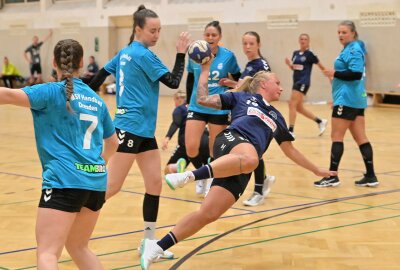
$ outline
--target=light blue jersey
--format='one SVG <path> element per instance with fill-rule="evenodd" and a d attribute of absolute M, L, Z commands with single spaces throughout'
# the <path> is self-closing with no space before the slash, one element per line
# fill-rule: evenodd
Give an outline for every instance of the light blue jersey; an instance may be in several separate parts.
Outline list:
<path fill-rule="evenodd" d="M 116 77 L 117 110 L 114 121 L 115 126 L 120 129 L 141 137 L 154 138 L 156 125 L 159 91 L 159 79 L 169 71 L 167 68 L 155 54 L 139 42 L 135 41 L 119 51 L 117 55 L 105 65 L 105 69 Z"/>
<path fill-rule="evenodd" d="M 208 83 L 209 95 L 216 94 L 220 94 L 224 93 L 227 89 L 227 87 L 218 84 L 220 79 L 228 77 L 228 73 L 232 74 L 236 74 L 240 72 L 235 55 L 227 49 L 223 47 L 219 47 L 218 52 L 211 65 L 210 69 L 210 73 Z M 190 59 L 187 67 L 187 71 L 194 74 L 194 79 L 193 90 L 189 106 L 189 110 L 201 113 L 217 115 L 222 115 L 230 113 L 228 110 L 221 110 L 205 107 L 200 105 L 196 102 L 197 98 L 197 90 L 199 78 L 201 71 L 201 66 Z"/>
<path fill-rule="evenodd" d="M 332 88 L 333 104 L 335 106 L 339 105 L 346 106 L 354 108 L 367 108 L 367 97 L 365 89 L 365 59 L 364 50 L 360 47 L 360 43 L 357 41 L 353 41 L 345 46 L 340 54 L 335 61 L 334 66 L 335 71 L 343 71 L 362 72 L 363 74 L 361 80 L 345 81 L 334 77 L 332 84 Z"/>
<path fill-rule="evenodd" d="M 34 125 L 35 135 L 38 153 L 42 165 L 43 189 L 58 188 L 73 188 L 97 191 L 105 191 L 107 184 L 107 175 L 105 163 L 101 156 L 103 143 L 103 139 L 110 137 L 116 132 L 105 103 L 98 95 L 79 79 L 73 78 L 74 92 L 70 102 L 73 112 L 69 112 L 66 107 L 65 81 L 42 84 L 22 88 L 29 98 Z"/>

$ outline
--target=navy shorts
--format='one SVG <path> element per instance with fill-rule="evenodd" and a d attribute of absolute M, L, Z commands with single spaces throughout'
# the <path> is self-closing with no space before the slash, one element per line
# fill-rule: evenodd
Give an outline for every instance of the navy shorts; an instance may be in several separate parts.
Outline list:
<path fill-rule="evenodd" d="M 297 83 L 294 83 L 292 89 L 296 91 L 298 91 L 304 94 L 305 95 L 306 95 L 309 89 L 310 85 Z"/>
<path fill-rule="evenodd" d="M 125 153 L 136 154 L 152 150 L 158 149 L 158 147 L 157 142 L 155 138 L 149 138 L 138 136 L 128 132 L 116 128 L 116 132 L 118 137 L 119 142 L 119 146 L 118 147 L 117 152 L 121 152 Z"/>
<path fill-rule="evenodd" d="M 49 208 L 58 210 L 66 212 L 80 212 L 82 207 L 85 207 L 93 211 L 97 211 L 101 209 L 105 201 L 105 192 L 71 188 L 59 189 L 54 188 L 52 189 L 43 189 L 42 192 L 39 204 L 39 208 Z"/>
<path fill-rule="evenodd" d="M 355 108 L 344 106 L 338 105 L 333 107 L 332 116 L 334 118 L 338 118 L 348 120 L 354 121 L 357 116 L 364 116 L 364 113 L 365 109 Z"/>
<path fill-rule="evenodd" d="M 233 130 L 226 129 L 218 134 L 215 140 L 214 145 L 214 155 L 216 159 L 224 155 L 229 154 L 233 147 L 239 144 L 244 143 L 250 143 L 247 139 L 237 132 Z M 220 186 L 232 193 L 236 201 L 237 201 L 244 192 L 250 179 L 251 174 L 242 174 L 233 176 L 221 178 L 215 178 L 213 181 L 211 186 Z"/>

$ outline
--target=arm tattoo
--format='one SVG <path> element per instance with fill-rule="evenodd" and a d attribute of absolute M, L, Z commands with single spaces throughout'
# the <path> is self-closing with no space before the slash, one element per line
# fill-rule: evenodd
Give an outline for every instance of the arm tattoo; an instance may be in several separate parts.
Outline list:
<path fill-rule="evenodd" d="M 208 107 L 216 109 L 221 109 L 222 106 L 219 94 L 217 94 L 209 96 L 208 93 L 208 82 L 201 84 L 198 85 L 197 92 L 197 100 L 198 104 Z"/>

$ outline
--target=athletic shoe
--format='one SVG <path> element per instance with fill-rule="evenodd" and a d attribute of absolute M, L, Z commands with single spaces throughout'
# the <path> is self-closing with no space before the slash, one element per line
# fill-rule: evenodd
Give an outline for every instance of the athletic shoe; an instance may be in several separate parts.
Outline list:
<path fill-rule="evenodd" d="M 161 247 L 157 245 L 157 240 L 144 239 L 141 244 L 141 253 L 140 262 L 142 270 L 146 270 L 150 269 L 150 264 L 159 260 L 163 254 L 163 251 Z"/>
<path fill-rule="evenodd" d="M 206 187 L 207 183 L 207 180 L 197 180 L 199 181 L 195 181 L 195 191 L 198 196 L 203 197 L 205 196 Z"/>
<path fill-rule="evenodd" d="M 314 182 L 314 186 L 319 187 L 334 187 L 340 185 L 340 181 L 338 177 L 336 176 L 331 176 L 329 177 L 325 177 L 318 181 Z"/>
<path fill-rule="evenodd" d="M 254 192 L 248 200 L 243 201 L 243 205 L 248 206 L 253 206 L 262 205 L 264 202 L 264 196 L 258 193 L 259 192 Z"/>
<path fill-rule="evenodd" d="M 176 188 L 181 188 L 188 183 L 194 181 L 194 179 L 195 179 L 193 174 L 191 171 L 187 171 L 182 173 L 166 174 L 165 176 L 165 180 L 170 188 L 173 190 L 178 189 Z"/>
<path fill-rule="evenodd" d="M 263 188 L 263 197 L 266 198 L 270 192 L 273 184 L 276 180 L 276 177 L 271 175 L 266 175 L 265 179 L 264 177 Z"/>
<path fill-rule="evenodd" d="M 296 138 L 295 133 L 290 131 L 289 132 L 294 139 Z"/>
<path fill-rule="evenodd" d="M 174 257 L 174 253 L 171 252 L 167 250 L 163 251 L 163 253 L 160 258 L 165 259 L 173 259 Z M 142 239 L 141 242 L 140 246 L 137 249 L 137 250 L 139 254 L 140 257 L 142 253 L 141 250 L 141 249 L 144 239 Z M 158 241 L 157 239 L 156 241 Z"/>
<path fill-rule="evenodd" d="M 326 119 L 322 119 L 320 123 L 318 123 L 319 131 L 319 132 L 318 136 L 320 136 L 325 132 L 327 125 L 328 121 Z"/>
<path fill-rule="evenodd" d="M 176 165 L 177 167 L 177 173 L 181 173 L 185 172 L 187 164 L 186 160 L 183 158 L 179 158 L 177 161 Z"/>
<path fill-rule="evenodd" d="M 355 185 L 357 186 L 368 187 L 374 187 L 379 185 L 379 181 L 378 181 L 376 176 L 371 177 L 366 175 L 364 175 L 364 176 L 361 180 L 357 181 L 355 181 Z"/>

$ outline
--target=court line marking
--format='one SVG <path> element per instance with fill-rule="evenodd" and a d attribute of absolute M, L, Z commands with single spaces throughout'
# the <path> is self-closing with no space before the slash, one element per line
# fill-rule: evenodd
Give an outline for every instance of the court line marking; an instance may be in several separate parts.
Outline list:
<path fill-rule="evenodd" d="M 294 208 L 307 206 L 311 205 L 312 206 L 316 204 L 325 202 L 326 201 L 330 201 L 339 199 L 341 198 L 338 198 L 334 199 L 329 199 L 329 200 L 313 202 L 287 206 L 270 209 L 267 209 L 256 212 L 249 213 L 233 214 L 235 215 L 223 216 L 219 219 L 223 219 L 235 217 L 251 214 L 256 214 L 275 211 Z M 144 231 L 141 229 L 139 230 L 131 231 L 114 234 L 107 235 L 95 237 L 94 237 L 89 240 L 95 240 L 109 238 L 131 234 L 134 234 L 139 233 Z M 38 247 L 29 247 L 31 248 L 27 248 L 15 250 L 0 252 L 0 256 L 15 253 L 23 252 L 33 250 L 34 250 Z M 175 226 L 175 224 L 169 224 L 171 225 L 166 225 L 157 227 L 156 230 L 161 229 L 170 228 Z M 395 192 L 400 189 L 395 189 L 397 190 L 381 191 L 384 192 L 389 192 L 390 194 L 390 191 Z M 368 196 L 360 195 L 356 195 L 359 196 L 367 197 Z M 301 209 L 305 209 L 307 208 L 303 208 Z M 348 197 L 343 197 L 346 198 Z M 367 206 L 369 205 L 364 205 Z"/>
<path fill-rule="evenodd" d="M 230 234 L 243 228 L 247 227 L 265 220 L 267 220 L 292 213 L 311 208 L 328 204 L 349 200 L 368 197 L 379 195 L 392 193 L 399 192 L 400 189 L 393 189 L 395 190 L 390 190 L 377 192 L 358 195 L 338 198 L 323 201 L 314 203 L 307 206 L 287 211 L 271 216 L 259 219 L 239 226 L 229 230 L 207 241 L 194 249 L 188 253 L 184 256 L 169 269 L 171 270 L 175 270 L 179 267 L 185 262 L 205 247 L 225 236 Z"/>
<path fill-rule="evenodd" d="M 336 212 L 323 215 L 309 217 L 307 218 L 303 218 L 286 221 L 275 223 L 258 226 L 245 228 L 238 230 L 242 231 L 261 228 L 290 223 L 307 220 L 315 219 L 328 216 L 343 214 L 371 209 L 378 208 L 382 208 L 382 206 L 392 205 L 400 203 L 400 202 L 394 202 L 396 203 L 391 203 L 373 206 L 368 206 L 363 208 L 353 209 L 352 210 Z M 103 253 L 101 254 L 97 254 L 98 257 L 104 256 L 127 252 L 134 251 L 137 249 L 135 248 L 129 249 L 110 252 Z M 212 237 L 218 235 L 218 233 L 217 233 L 196 237 L 189 238 L 182 241 L 183 242 L 197 240 L 199 239 Z M 262 242 L 266 242 L 296 236 L 300 234 L 294 234 L 292 235 L 287 235 L 265 240 Z M 114 268 L 113 270 L 130 268 L 131 267 L 136 267 L 141 265 L 136 263 L 135 265 L 131 265 L 120 268 Z M 224 248 L 212 251 L 215 252 L 222 251 L 226 249 L 231 249 L 242 246 L 247 244 L 237 246 L 233 246 L 229 248 Z M 31 269 L 36 267 L 36 265 L 30 266 L 22 268 L 14 269 L 19 270 Z M 73 260 L 69 259 L 67 260 L 59 261 L 59 263 L 70 262 Z M 213 252 L 205 252 L 196 254 L 196 256 L 205 254 Z M 354 225 L 367 223 L 369 221 L 363 221 Z M 159 263 L 166 261 L 170 261 L 173 259 L 168 259 L 170 260 L 160 260 Z M 351 225 L 341 225 L 338 227 L 345 227 Z M 309 233 L 318 232 L 318 230 L 314 231 L 309 231 Z M 332 227 L 325 230 L 333 228 L 334 229 L 337 227 Z M 178 257 L 172 260 L 180 259 Z M 258 244 L 258 240 L 257 243 L 250 243 L 253 244 Z"/>
<path fill-rule="evenodd" d="M 313 219 L 329 216 L 349 213 L 359 211 L 377 208 L 381 208 L 388 205 L 399 204 L 400 202 L 395 202 L 397 203 L 392 203 L 384 204 L 373 206 L 368 206 L 363 208 L 353 209 L 352 210 L 336 212 L 323 215 L 316 216 L 305 218 L 296 219 L 292 220 L 275 223 L 258 226 L 239 229 L 242 231 L 260 228 L 283 224 Z M 196 237 L 192 237 L 181 241 L 184 242 L 190 241 L 217 236 L 219 233 L 215 233 Z M 97 254 L 97 256 L 104 256 L 133 251 L 137 250 L 134 247 L 133 249 L 129 249 L 110 252 L 103 253 L 101 254 Z M 36 267 L 36 265 L 15 269 L 18 270 L 31 269 Z M 117 269 L 125 269 L 131 267 L 138 266 L 141 264 L 136 264 L 138 265 L 133 265 L 127 266 L 120 268 L 114 268 Z M 70 262 L 73 260 L 69 259 L 67 260 L 59 261 L 59 263 Z M 171 260 L 163 260 L 158 262 L 168 261 L 172 261 Z M 180 258 L 178 257 L 173 259 L 176 260 Z M 196 256 L 201 254 L 199 252 Z M 276 239 L 282 238 L 281 236 Z M 96 239 L 102 239 L 101 237 Z M 141 230 L 137 232 L 141 232 Z"/>
<path fill-rule="evenodd" d="M 176 197 L 164 196 L 160 196 L 160 198 L 164 199 L 168 199 L 178 201 L 194 203 L 198 204 L 202 204 L 203 201 L 197 201 L 185 199 L 178 198 Z M 248 209 L 233 207 L 232 207 L 229 209 L 239 210 L 248 212 L 253 213 L 257 212 L 256 211 Z M 121 190 L 121 192 L 130 193 L 138 195 L 144 195 L 144 193 L 132 191 L 126 190 Z"/>
<path fill-rule="evenodd" d="M 199 256 L 209 254 L 242 247 L 274 241 L 303 235 L 337 229 L 370 223 L 376 222 L 389 219 L 395 218 L 399 218 L 400 215 L 391 216 L 359 222 L 340 225 L 336 226 L 313 230 L 297 233 L 266 239 L 261 240 L 233 246 L 222 248 L 217 249 L 199 253 L 194 256 Z M 103 256 L 111 255 L 126 252 L 134 251 L 137 249 L 133 248 L 133 249 L 122 250 L 114 252 L 106 253 L 95 255 L 100 257 Z M 140 267 L 140 263 L 138 264 L 130 265 L 116 268 L 112 268 L 112 270 L 118 270 L 136 267 Z M 179 257 L 171 259 L 161 260 L 155 263 L 169 262 L 181 259 Z M 15 269 L 16 270 L 22 270 L 31 269 L 36 267 L 36 265 L 27 267 Z M 366 208 L 342 212 L 345 213 L 362 210 L 369 209 L 370 207 Z M 59 261 L 59 263 L 72 262 L 72 259 L 67 260 Z M 262 226 L 270 226 L 282 224 L 283 223 L 276 223 Z M 195 239 L 186 239 L 183 241 L 189 241 Z M 317 217 L 305 218 L 307 219 L 318 218 L 318 215 Z M 330 214 L 330 215 L 339 214 L 341 212 Z M 297 221 L 301 221 L 306 219 L 299 219 Z M 294 221 L 282 222 L 285 223 L 292 222 Z M 242 229 L 239 231 L 248 230 L 246 229 Z"/>

